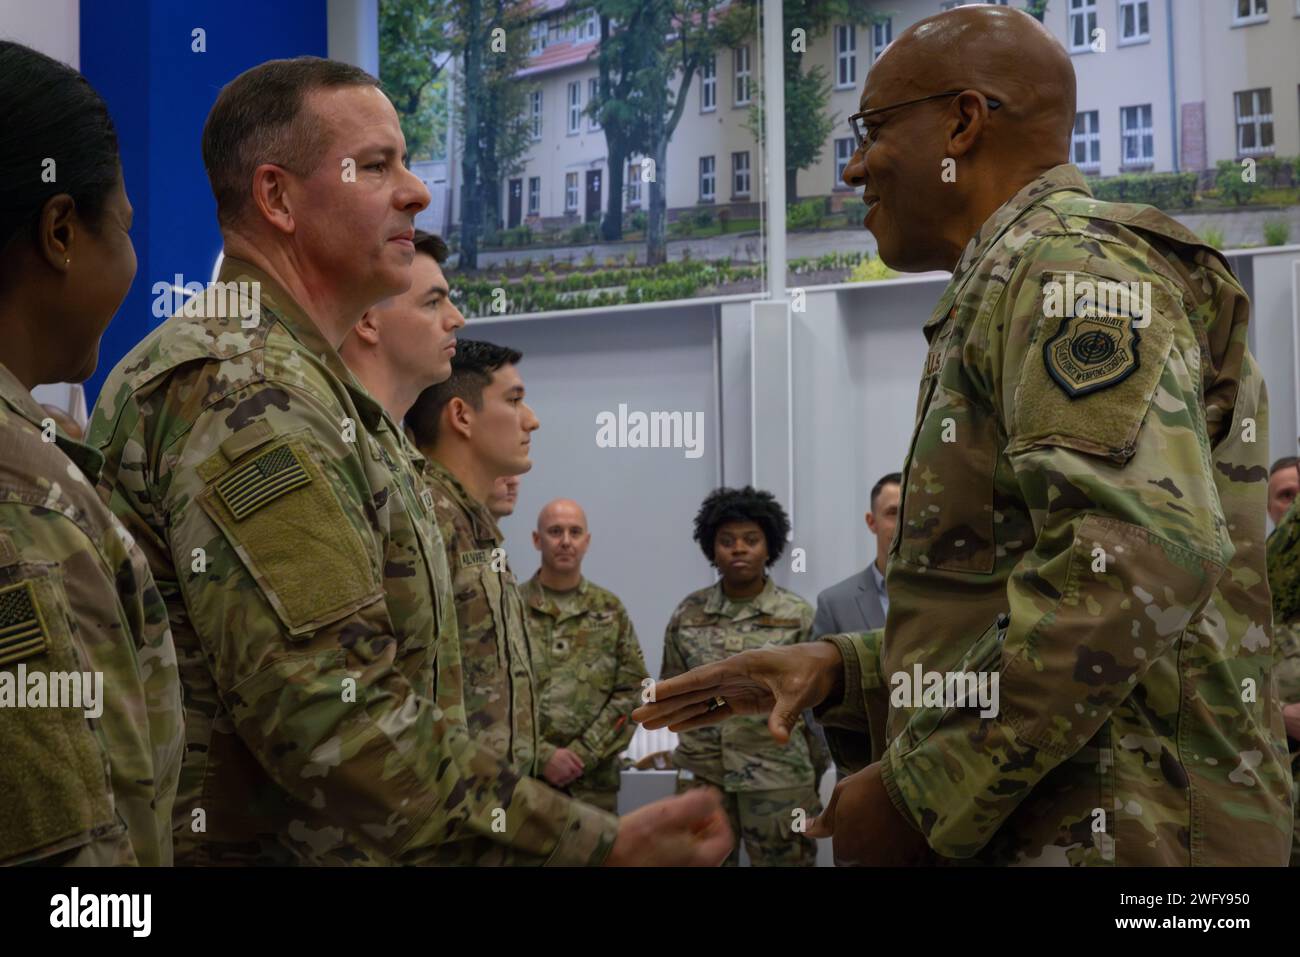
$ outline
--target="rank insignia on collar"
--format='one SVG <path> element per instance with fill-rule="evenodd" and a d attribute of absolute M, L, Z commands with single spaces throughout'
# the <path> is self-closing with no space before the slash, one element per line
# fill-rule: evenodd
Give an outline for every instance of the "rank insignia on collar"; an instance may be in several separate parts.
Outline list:
<path fill-rule="evenodd" d="M 1140 337 L 1130 316 L 1092 314 L 1063 317 L 1057 333 L 1044 343 L 1043 352 L 1046 370 L 1059 387 L 1073 400 L 1118 384 L 1134 372 L 1139 366 L 1138 348 Z"/>

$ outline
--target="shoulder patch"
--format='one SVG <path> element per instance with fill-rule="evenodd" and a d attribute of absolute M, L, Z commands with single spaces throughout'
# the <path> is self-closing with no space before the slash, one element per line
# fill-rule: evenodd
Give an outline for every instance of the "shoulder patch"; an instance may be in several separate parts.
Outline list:
<path fill-rule="evenodd" d="M 48 632 L 32 584 L 25 581 L 0 589 L 0 666 L 6 666 L 45 653 L 48 648 Z"/>
<path fill-rule="evenodd" d="M 1056 333 L 1044 343 L 1043 352 L 1046 369 L 1054 382 L 1072 399 L 1080 397 L 1118 384 L 1138 369 L 1140 336 L 1135 326 L 1135 318 L 1127 315 L 1107 315 L 1093 308 L 1087 314 L 1063 317 Z"/>
<path fill-rule="evenodd" d="M 215 490 L 229 509 L 236 521 L 241 521 L 262 507 L 293 490 L 310 483 L 311 479 L 294 450 L 286 443 L 266 451 L 216 483 Z"/>

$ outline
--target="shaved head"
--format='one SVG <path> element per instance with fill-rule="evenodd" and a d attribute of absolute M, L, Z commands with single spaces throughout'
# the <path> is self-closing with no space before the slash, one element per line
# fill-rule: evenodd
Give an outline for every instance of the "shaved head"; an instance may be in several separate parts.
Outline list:
<path fill-rule="evenodd" d="M 1075 75 L 1067 52 L 1039 21 L 1021 11 L 994 4 L 961 7 L 921 20 L 906 30 L 882 53 L 864 81 L 860 110 L 882 110 L 864 118 L 868 140 L 856 151 L 844 173 L 844 183 L 861 188 L 868 211 L 863 223 L 875 235 L 883 262 L 904 271 L 952 270 L 969 240 L 994 211 L 1040 174 L 1068 161 L 1075 110 Z"/>
<path fill-rule="evenodd" d="M 877 84 L 867 83 L 871 96 L 893 94 L 887 102 L 863 102 L 862 109 L 949 90 L 976 89 L 1003 102 L 1006 138 L 1032 137 L 1032 142 L 1015 144 L 1018 149 L 1027 148 L 1051 153 L 1053 166 L 1067 161 L 1075 114 L 1076 79 L 1070 57 L 1054 36 L 1035 18 L 1014 8 L 989 5 L 972 5 L 957 8 L 916 22 L 887 47 L 870 72 Z"/>
<path fill-rule="evenodd" d="M 579 524 L 585 529 L 587 525 L 587 519 L 584 511 L 578 503 L 569 499 L 559 498 L 548 503 L 540 510 L 538 518 L 538 531 L 542 530 L 549 524 L 555 521 L 560 521 Z"/>
<path fill-rule="evenodd" d="M 543 507 L 539 513 L 537 530 L 533 534 L 534 545 L 541 554 L 541 568 L 539 573 L 545 586 L 559 590 L 567 590 L 577 586 L 580 581 L 582 563 L 591 540 L 585 512 L 574 500 L 560 498 L 553 500 Z"/>

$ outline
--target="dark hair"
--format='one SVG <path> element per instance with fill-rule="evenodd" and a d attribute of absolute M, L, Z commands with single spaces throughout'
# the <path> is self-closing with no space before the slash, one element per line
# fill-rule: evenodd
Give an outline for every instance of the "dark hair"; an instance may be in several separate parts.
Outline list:
<path fill-rule="evenodd" d="M 713 562 L 716 535 L 720 527 L 729 522 L 753 521 L 759 525 L 766 539 L 768 554 L 767 567 L 778 560 L 784 549 L 791 526 L 787 514 L 771 493 L 746 486 L 742 489 L 718 488 L 707 496 L 694 520 L 694 537 L 709 562 Z"/>
<path fill-rule="evenodd" d="M 870 510 L 874 512 L 879 495 L 885 485 L 890 484 L 897 484 L 901 485 L 901 473 L 897 472 L 891 472 L 880 478 L 871 489 L 870 496 Z"/>
<path fill-rule="evenodd" d="M 1282 469 L 1290 467 L 1295 467 L 1300 463 L 1300 459 L 1295 456 L 1284 456 L 1273 463 L 1269 471 L 1270 478 L 1275 474 Z"/>
<path fill-rule="evenodd" d="M 0 250 L 15 236 L 32 228 L 50 198 L 66 193 L 74 201 L 78 217 L 92 230 L 100 226 L 106 200 L 121 178 L 118 138 L 105 102 L 79 72 L 42 53 L 12 41 L 0 40 Z M 52 182 L 45 182 L 47 168 L 53 173 Z"/>
<path fill-rule="evenodd" d="M 439 264 L 443 264 L 449 256 L 449 248 L 444 240 L 439 235 L 416 229 L 414 237 L 414 245 L 417 252 L 430 256 Z"/>
<path fill-rule="evenodd" d="M 513 349 L 482 341 L 458 339 L 452 363 L 452 374 L 446 381 L 429 387 L 422 392 L 404 418 L 407 429 L 418 448 L 425 449 L 433 447 L 437 442 L 442 411 L 453 397 L 459 397 L 476 410 L 482 409 L 482 394 L 495 372 L 506 365 L 518 364 L 523 354 Z"/>
<path fill-rule="evenodd" d="M 378 79 L 354 65 L 316 57 L 303 57 L 268 61 L 241 73 L 221 90 L 206 120 L 202 138 L 202 156 L 216 202 L 219 222 L 225 227 L 237 222 L 248 202 L 252 173 L 262 163 L 275 163 L 301 176 L 315 171 L 328 142 L 328 130 L 313 110 L 304 109 L 307 94 L 318 89 L 352 86 L 380 86 Z"/>

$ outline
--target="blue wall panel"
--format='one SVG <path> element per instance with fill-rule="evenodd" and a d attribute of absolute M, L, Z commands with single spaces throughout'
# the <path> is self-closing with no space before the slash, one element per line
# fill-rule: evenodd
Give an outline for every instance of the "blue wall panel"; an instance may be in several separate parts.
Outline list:
<path fill-rule="evenodd" d="M 185 281 L 208 281 L 221 245 L 214 204 L 202 163 L 200 132 L 220 88 L 243 70 L 269 59 L 306 55 L 327 55 L 326 0 L 95 0 L 81 4 L 81 69 L 107 102 L 119 132 L 127 190 L 137 215 L 132 233 L 139 261 L 137 276 L 122 307 L 103 340 L 99 369 L 86 385 L 88 406 L 93 403 L 109 370 L 158 323 L 152 312 L 154 284 L 182 275 Z M 206 52 L 193 51 L 195 28 L 205 30 Z"/>

